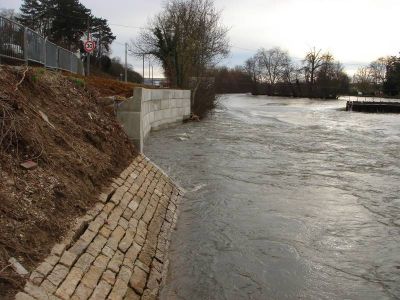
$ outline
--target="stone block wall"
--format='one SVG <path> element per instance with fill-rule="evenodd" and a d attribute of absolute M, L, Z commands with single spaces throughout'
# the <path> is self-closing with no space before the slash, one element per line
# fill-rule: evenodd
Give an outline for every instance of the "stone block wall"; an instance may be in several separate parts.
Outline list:
<path fill-rule="evenodd" d="M 44 299 L 55 300 L 100 300 L 104 299 L 127 300 L 156 300 L 160 289 L 166 278 L 168 262 L 167 252 L 170 241 L 170 234 L 177 221 L 177 206 L 184 193 L 166 174 L 143 155 L 138 155 L 111 185 L 99 193 L 98 202 L 81 218 L 77 219 L 72 229 L 61 243 L 54 246 L 50 254 L 31 274 L 23 290 L 16 295 L 16 300 L 40 300 Z"/>
<path fill-rule="evenodd" d="M 117 115 L 118 119 L 122 124 L 124 129 L 139 151 L 142 152 L 143 148 L 143 141 L 151 130 L 157 130 L 174 123 L 181 122 L 185 119 L 190 117 L 191 95 L 189 90 L 176 90 L 135 88 L 133 97 L 128 99 L 119 106 L 117 110 Z"/>

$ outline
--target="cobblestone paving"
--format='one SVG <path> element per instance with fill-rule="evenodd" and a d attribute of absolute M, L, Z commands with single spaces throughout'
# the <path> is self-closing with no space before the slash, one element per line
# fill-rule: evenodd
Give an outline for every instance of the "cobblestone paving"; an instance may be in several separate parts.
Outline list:
<path fill-rule="evenodd" d="M 177 220 L 177 203 L 182 193 L 167 176 L 145 157 L 140 154 L 119 177 L 113 180 L 112 186 L 100 194 L 98 203 L 83 217 L 78 220 L 69 236 L 60 244 L 55 245 L 50 254 L 38 268 L 32 272 L 23 292 L 16 294 L 16 300 L 49 299 L 149 299 L 157 299 L 161 283 L 165 276 L 167 264 L 166 253 L 169 243 L 169 235 Z"/>

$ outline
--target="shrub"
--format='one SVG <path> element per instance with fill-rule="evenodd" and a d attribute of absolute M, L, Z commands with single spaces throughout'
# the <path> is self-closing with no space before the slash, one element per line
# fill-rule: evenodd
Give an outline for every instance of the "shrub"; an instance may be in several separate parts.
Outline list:
<path fill-rule="evenodd" d="M 195 99 L 192 99 L 192 112 L 201 118 L 203 118 L 211 111 L 215 108 L 218 101 L 218 97 L 216 94 L 214 81 L 210 80 L 202 80 L 198 85 L 197 89 L 194 92 L 192 89 L 192 97 Z"/>

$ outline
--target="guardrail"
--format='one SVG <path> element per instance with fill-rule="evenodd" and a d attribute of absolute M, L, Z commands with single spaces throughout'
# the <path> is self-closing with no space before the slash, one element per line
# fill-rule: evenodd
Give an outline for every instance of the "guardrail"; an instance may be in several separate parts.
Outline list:
<path fill-rule="evenodd" d="M 40 64 L 48 68 L 61 70 L 84 75 L 84 70 L 83 63 L 79 57 L 74 53 L 55 44 L 49 41 L 36 32 L 16 22 L 0 16 L 0 63 L 4 63 L 8 60 L 24 62 L 26 64 L 33 63 Z"/>

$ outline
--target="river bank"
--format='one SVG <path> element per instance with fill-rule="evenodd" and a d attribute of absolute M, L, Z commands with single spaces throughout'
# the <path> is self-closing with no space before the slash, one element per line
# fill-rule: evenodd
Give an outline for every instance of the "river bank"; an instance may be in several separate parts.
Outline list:
<path fill-rule="evenodd" d="M 146 143 L 145 153 L 186 190 L 185 201 L 181 203 L 179 220 L 171 242 L 169 274 L 166 287 L 161 291 L 161 299 L 346 299 L 396 299 L 400 297 L 399 224 L 400 204 L 398 200 L 400 130 L 399 115 L 362 114 L 342 111 L 346 101 L 325 101 L 241 95 L 230 95 L 221 100 L 221 104 L 211 117 L 199 123 L 192 123 L 151 134 Z"/>
<path fill-rule="evenodd" d="M 159 289 L 168 265 L 167 254 L 170 232 L 174 228 L 177 218 L 177 205 L 182 192 L 168 177 L 165 173 L 149 161 L 146 157 L 139 155 L 119 177 L 114 179 L 110 187 L 101 193 L 95 206 L 84 216 L 77 220 L 74 227 L 63 241 L 53 247 L 50 255 L 32 272 L 23 292 L 17 293 L 16 300 L 49 299 L 74 299 L 78 300 L 91 299 L 157 299 Z"/>
<path fill-rule="evenodd" d="M 0 65 L 0 255 L 0 299 L 12 299 L 17 291 L 23 287 L 25 279 L 14 271 L 9 264 L 9 258 L 14 257 L 30 271 L 47 256 L 51 248 L 68 230 L 74 219 L 83 214 L 96 203 L 96 192 L 113 177 L 117 176 L 137 154 L 131 143 L 114 116 L 113 107 L 109 109 L 101 100 L 102 94 L 94 88 L 87 87 L 76 79 L 60 73 L 40 68 L 12 67 Z M 108 86 L 114 86 L 114 81 L 108 80 Z M 117 91 L 123 84 L 115 85 Z"/>

